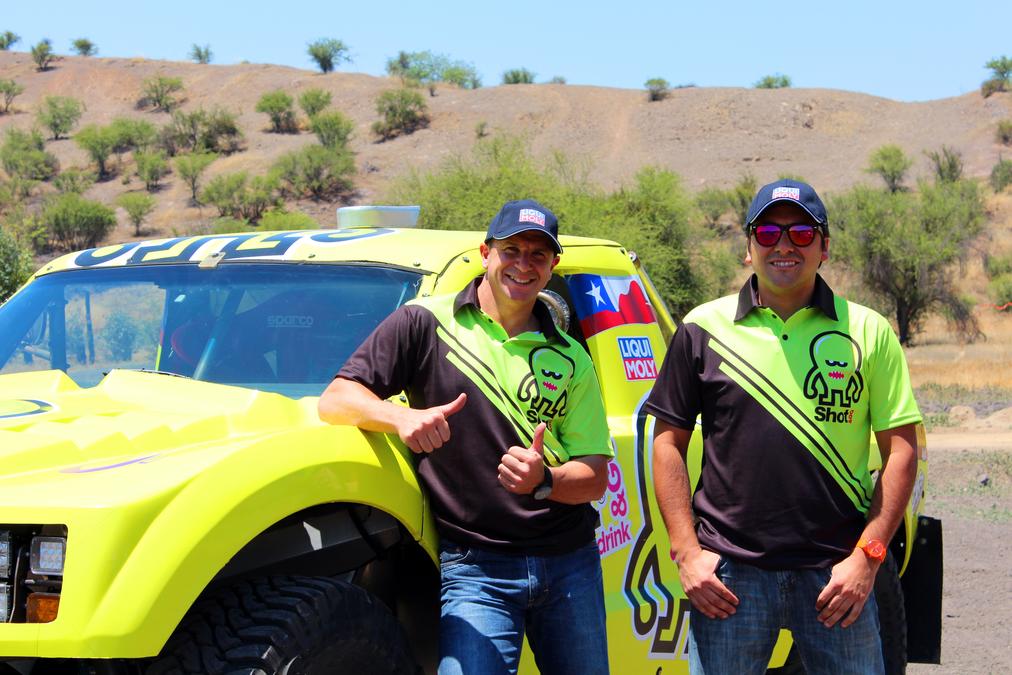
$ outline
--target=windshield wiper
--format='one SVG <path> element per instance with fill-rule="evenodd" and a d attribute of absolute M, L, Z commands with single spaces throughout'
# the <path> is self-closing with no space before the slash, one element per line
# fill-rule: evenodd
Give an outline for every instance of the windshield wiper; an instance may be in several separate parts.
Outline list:
<path fill-rule="evenodd" d="M 124 370 L 128 371 L 149 373 L 170 376 L 188 379 L 193 379 L 189 376 L 174 372 L 147 368 L 143 367 L 137 368 L 116 368 L 119 370 Z M 103 376 L 107 376 L 111 371 L 103 371 Z"/>

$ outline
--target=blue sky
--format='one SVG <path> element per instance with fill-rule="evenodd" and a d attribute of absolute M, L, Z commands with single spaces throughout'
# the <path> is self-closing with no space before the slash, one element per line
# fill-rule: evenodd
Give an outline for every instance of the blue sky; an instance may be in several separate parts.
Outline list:
<path fill-rule="evenodd" d="M 43 37 L 51 38 L 57 53 L 70 53 L 71 40 L 83 36 L 97 44 L 101 56 L 186 60 L 191 44 L 210 45 L 218 65 L 252 61 L 313 69 L 305 45 L 320 37 L 339 38 L 349 45 L 354 61 L 341 69 L 382 76 L 386 60 L 400 51 L 430 50 L 474 64 L 486 87 L 498 84 L 505 69 L 524 67 L 536 73 L 538 82 L 562 75 L 569 83 L 640 89 L 648 78 L 663 77 L 673 85 L 691 83 L 701 86 L 750 86 L 763 75 L 782 73 L 792 78 L 793 86 L 844 89 L 910 102 L 955 96 L 977 89 L 989 73 L 983 63 L 996 56 L 1012 55 L 1012 1 L 862 0 L 823 2 L 658 1 L 580 2 L 515 0 L 511 2 L 449 1 L 287 2 L 192 0 L 130 0 L 33 2 L 4 0 L 0 15 L 0 31 L 11 30 L 22 37 L 13 49 L 24 51 Z"/>

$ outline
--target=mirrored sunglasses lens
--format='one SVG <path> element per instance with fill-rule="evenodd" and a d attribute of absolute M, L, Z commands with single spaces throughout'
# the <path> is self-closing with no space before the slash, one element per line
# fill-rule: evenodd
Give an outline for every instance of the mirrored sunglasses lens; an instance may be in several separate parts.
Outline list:
<path fill-rule="evenodd" d="M 763 246 L 772 246 L 776 244 L 780 237 L 782 232 L 781 227 L 774 225 L 760 225 L 755 227 L 754 233 L 756 241 Z"/>
<path fill-rule="evenodd" d="M 815 228 L 807 225 L 802 225 L 800 226 L 792 226 L 789 230 L 789 235 L 791 242 L 798 246 L 807 246 L 811 244 L 815 236 Z"/>

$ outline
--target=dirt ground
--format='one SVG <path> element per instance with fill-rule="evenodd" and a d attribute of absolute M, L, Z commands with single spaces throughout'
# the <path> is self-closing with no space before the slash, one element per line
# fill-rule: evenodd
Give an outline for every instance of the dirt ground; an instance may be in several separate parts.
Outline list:
<path fill-rule="evenodd" d="M 956 428 L 935 430 L 928 434 L 929 479 L 924 510 L 927 515 L 943 519 L 944 565 L 942 665 L 911 664 L 907 671 L 915 675 L 935 675 L 943 673 L 1012 673 L 1012 650 L 1008 647 L 1012 632 L 1012 517 L 1012 424 L 1003 428 Z M 1012 419 L 1012 408 L 992 414 L 993 422 Z"/>

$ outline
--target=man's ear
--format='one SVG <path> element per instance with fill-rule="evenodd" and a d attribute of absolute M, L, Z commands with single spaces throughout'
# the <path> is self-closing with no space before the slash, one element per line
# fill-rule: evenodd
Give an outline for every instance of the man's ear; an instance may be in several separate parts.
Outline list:
<path fill-rule="evenodd" d="M 485 242 L 481 243 L 479 248 L 482 260 L 482 267 L 487 269 L 488 265 L 488 258 L 490 251 L 490 247 Z"/>
<path fill-rule="evenodd" d="M 556 267 L 560 260 L 560 256 L 556 255 L 553 260 L 551 264 L 551 268 L 553 271 L 555 267 Z"/>
<path fill-rule="evenodd" d="M 826 235 L 822 240 L 822 248 L 821 261 L 827 261 L 829 258 L 830 238 Z"/>
<path fill-rule="evenodd" d="M 746 240 L 746 254 L 743 262 L 747 265 L 752 265 L 751 247 L 750 245 L 751 239 L 747 237 Z"/>

